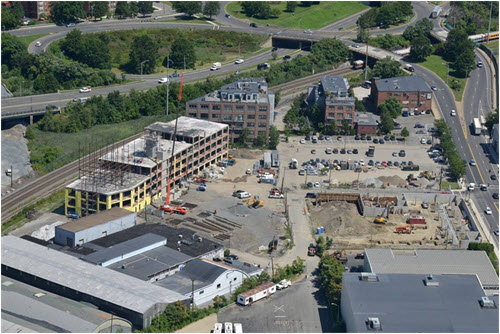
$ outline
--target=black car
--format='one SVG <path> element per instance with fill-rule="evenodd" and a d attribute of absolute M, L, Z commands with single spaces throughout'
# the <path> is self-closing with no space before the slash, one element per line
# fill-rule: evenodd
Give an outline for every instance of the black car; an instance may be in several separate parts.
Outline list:
<path fill-rule="evenodd" d="M 271 51 L 274 52 L 276 52 L 278 49 L 278 47 L 273 47 Z"/>
<path fill-rule="evenodd" d="M 312 151 L 311 149 L 311 154 L 316 154 L 316 150 L 314 148 Z"/>
<path fill-rule="evenodd" d="M 369 160 L 368 165 L 370 166 L 374 166 L 374 161 L 373 160 Z"/>
<path fill-rule="evenodd" d="M 316 198 L 316 193 L 313 193 L 309 192 L 308 194 L 307 192 L 305 197 L 308 198 Z"/>
<path fill-rule="evenodd" d="M 408 164 L 408 166 L 413 166 L 414 165 L 412 161 L 409 161 Z"/>
<path fill-rule="evenodd" d="M 339 160 L 335 159 L 333 162 L 333 163 L 338 165 L 339 164 Z"/>
<path fill-rule="evenodd" d="M 406 155 L 406 154 L 405 150 L 402 150 L 397 154 L 401 157 L 405 157 Z"/>
<path fill-rule="evenodd" d="M 493 180 L 497 180 L 497 176 L 494 174 L 490 176 L 490 179 Z"/>
<path fill-rule="evenodd" d="M 385 140 L 384 139 L 380 139 L 379 142 L 379 144 L 385 144 Z"/>
<path fill-rule="evenodd" d="M 432 144 L 432 140 L 428 139 L 426 143 L 428 144 L 426 145 L 431 145 Z"/>
<path fill-rule="evenodd" d="M 180 74 L 176 73 L 172 73 L 174 74 L 170 74 L 169 77 L 173 78 L 178 77 L 180 77 Z"/>
<path fill-rule="evenodd" d="M 407 164 L 407 162 L 406 161 L 402 161 L 401 164 L 401 166 L 406 166 Z"/>
<path fill-rule="evenodd" d="M 239 259 L 238 256 L 233 254 L 229 254 L 229 255 L 225 257 L 226 259 L 237 260 Z"/>
<path fill-rule="evenodd" d="M 250 22 L 250 27 L 257 28 L 258 28 L 258 25 L 256 23 L 252 22 L 251 24 Z"/>
<path fill-rule="evenodd" d="M 372 137 L 368 135 L 366 138 L 366 140 L 371 141 L 372 139 Z"/>
<path fill-rule="evenodd" d="M 399 167 L 400 165 L 401 164 L 397 161 L 395 161 L 394 164 L 394 166 Z"/>
<path fill-rule="evenodd" d="M 287 55 L 283 56 L 284 61 L 285 60 L 287 60 L 291 59 L 291 56 L 290 55 Z"/>
<path fill-rule="evenodd" d="M 356 140 L 360 140 L 360 136 L 358 135 L 357 135 L 353 138 Z"/>
<path fill-rule="evenodd" d="M 353 154 L 358 154 L 359 150 L 358 152 L 358 149 L 353 149 Z"/>
<path fill-rule="evenodd" d="M 317 138 L 320 140 L 324 140 L 324 136 L 322 135 L 321 135 Z"/>
<path fill-rule="evenodd" d="M 362 140 L 366 140 L 366 134 L 365 136 L 364 134 L 360 136 L 361 141 Z"/>
<path fill-rule="evenodd" d="M 403 137 L 399 137 L 395 140 L 400 141 L 405 141 L 405 138 Z"/>
<path fill-rule="evenodd" d="M 340 151 L 336 148 L 333 149 L 333 154 L 338 154 L 339 152 Z"/>
<path fill-rule="evenodd" d="M 374 138 L 373 141 L 374 144 L 378 144 L 379 143 L 379 139 L 378 138 Z"/>
<path fill-rule="evenodd" d="M 231 17 L 230 14 L 225 14 L 226 19 L 227 18 L 230 18 Z"/>
<path fill-rule="evenodd" d="M 341 154 L 346 154 L 346 151 L 343 147 L 340 151 Z"/>
<path fill-rule="evenodd" d="M 393 134 L 391 137 L 390 135 L 390 140 L 393 141 L 397 140 L 396 139 L 396 138 Z"/>
<path fill-rule="evenodd" d="M 387 161 L 387 165 L 390 166 L 394 165 L 393 164 L 392 161 Z"/>
<path fill-rule="evenodd" d="M 495 192 L 496 193 L 492 193 L 494 194 L 492 195 L 494 199 L 499 199 L 499 193 Z"/>
<path fill-rule="evenodd" d="M 305 140 L 308 140 L 306 141 L 310 140 L 310 136 L 308 135 L 306 135 Z"/>
<path fill-rule="evenodd" d="M 390 139 L 390 137 L 386 135 L 385 137 L 384 135 L 384 140 L 387 141 L 391 140 Z"/>

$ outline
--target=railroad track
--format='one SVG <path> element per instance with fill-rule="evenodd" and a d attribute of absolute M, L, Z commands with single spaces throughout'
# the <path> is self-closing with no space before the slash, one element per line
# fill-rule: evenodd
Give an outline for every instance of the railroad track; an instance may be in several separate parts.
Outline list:
<path fill-rule="evenodd" d="M 341 75 L 351 73 L 359 72 L 362 70 L 354 70 L 351 68 L 345 68 L 343 69 L 336 69 L 319 73 L 309 76 L 291 81 L 291 82 L 286 83 L 270 87 L 274 90 L 282 90 L 282 91 L 295 88 L 298 86 L 306 84 L 318 82 L 319 78 L 325 75 Z"/>
<path fill-rule="evenodd" d="M 1 220 L 4 223 L 20 211 L 24 207 L 34 203 L 65 187 L 69 181 L 73 180 L 77 176 L 78 170 L 78 159 L 49 173 L 26 183 L 21 187 L 9 194 L 2 196 L 1 211 L 2 211 Z M 139 138 L 143 132 L 122 140 L 113 145 L 122 145 Z M 99 150 L 104 154 L 110 151 L 111 144 Z M 87 154 L 83 159 L 88 157 Z"/>

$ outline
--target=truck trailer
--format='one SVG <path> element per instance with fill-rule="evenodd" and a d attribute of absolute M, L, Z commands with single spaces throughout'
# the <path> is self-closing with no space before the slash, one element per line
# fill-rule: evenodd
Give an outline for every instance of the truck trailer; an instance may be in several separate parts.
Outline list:
<path fill-rule="evenodd" d="M 266 298 L 276 292 L 276 284 L 272 282 L 268 282 L 261 285 L 255 288 L 245 292 L 238 295 L 237 299 L 237 303 L 245 306 L 250 304 L 261 299 Z"/>
<path fill-rule="evenodd" d="M 479 118 L 474 118 L 473 121 L 473 134 L 476 135 L 480 135 L 482 130 L 482 126 L 480 121 Z"/>

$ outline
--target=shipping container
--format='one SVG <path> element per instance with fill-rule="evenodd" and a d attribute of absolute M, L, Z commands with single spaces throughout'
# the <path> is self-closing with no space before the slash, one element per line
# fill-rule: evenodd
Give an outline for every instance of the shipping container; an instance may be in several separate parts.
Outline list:
<path fill-rule="evenodd" d="M 420 224 L 425 225 L 426 223 L 426 222 L 425 218 L 421 217 L 411 217 L 407 219 L 407 224 L 413 225 L 414 224 Z"/>

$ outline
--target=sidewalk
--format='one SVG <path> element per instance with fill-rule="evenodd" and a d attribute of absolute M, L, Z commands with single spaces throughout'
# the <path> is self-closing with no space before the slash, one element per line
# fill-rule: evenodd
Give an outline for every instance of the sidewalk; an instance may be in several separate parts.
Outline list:
<path fill-rule="evenodd" d="M 175 333 L 210 333 L 213 328 L 215 323 L 217 323 L 217 315 L 218 314 L 214 313 L 196 322 L 190 324 L 179 330 L 174 332 Z"/>

